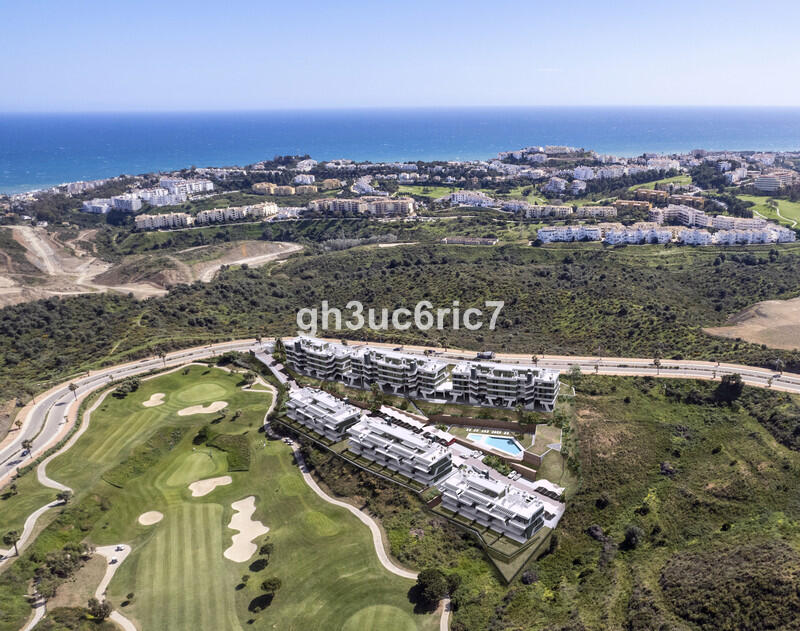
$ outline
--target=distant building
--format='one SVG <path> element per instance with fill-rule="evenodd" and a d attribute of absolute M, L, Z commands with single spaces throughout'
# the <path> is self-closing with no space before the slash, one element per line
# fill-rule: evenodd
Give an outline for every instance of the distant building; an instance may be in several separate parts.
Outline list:
<path fill-rule="evenodd" d="M 698 209 L 704 209 L 706 198 L 699 196 L 678 194 L 674 194 L 669 197 L 670 204 L 683 205 L 692 207 Z"/>
<path fill-rule="evenodd" d="M 299 195 L 312 194 L 316 194 L 318 190 L 317 186 L 311 185 L 300 185 L 295 188 L 295 192 Z"/>
<path fill-rule="evenodd" d="M 794 176 L 794 172 L 784 169 L 779 169 L 761 175 L 756 178 L 754 182 L 754 187 L 758 190 L 765 192 L 776 192 L 785 187 L 791 185 Z"/>
<path fill-rule="evenodd" d="M 159 179 L 159 187 L 166 189 L 173 195 L 182 194 L 187 196 L 190 195 L 213 191 L 214 187 L 213 182 L 207 179 L 190 179 L 163 177 Z"/>
<path fill-rule="evenodd" d="M 309 185 L 314 184 L 315 180 L 315 176 L 310 174 L 299 174 L 294 177 L 293 182 L 295 184 L 305 185 Z"/>
<path fill-rule="evenodd" d="M 617 209 L 613 206 L 578 206 L 574 213 L 576 217 L 583 218 L 613 217 L 617 217 Z"/>
<path fill-rule="evenodd" d="M 535 205 L 528 208 L 525 212 L 525 218 L 537 218 L 548 217 L 565 218 L 571 216 L 573 213 L 573 208 L 569 206 L 543 205 Z"/>
<path fill-rule="evenodd" d="M 290 186 L 276 186 L 272 194 L 276 196 L 293 196 L 296 192 L 294 187 Z"/>
<path fill-rule="evenodd" d="M 257 182 L 252 185 L 252 190 L 257 193 L 267 195 L 274 195 L 277 185 L 273 183 L 267 182 Z"/>
<path fill-rule="evenodd" d="M 460 236 L 453 237 L 446 237 L 442 239 L 442 243 L 449 245 L 470 245 L 493 246 L 498 243 L 498 238 L 492 238 L 468 237 Z"/>
<path fill-rule="evenodd" d="M 571 195 L 575 196 L 579 195 L 585 191 L 587 187 L 587 185 L 585 181 L 575 179 L 570 185 L 569 191 Z"/>
<path fill-rule="evenodd" d="M 551 177 L 547 183 L 542 190 L 549 193 L 561 193 L 565 191 L 567 186 L 567 181 L 562 178 L 556 177 Z"/>
<path fill-rule="evenodd" d="M 666 203 L 669 197 L 669 193 L 667 191 L 654 189 L 642 188 L 636 189 L 636 200 L 643 200 L 654 203 Z"/>
<path fill-rule="evenodd" d="M 158 215 L 148 214 L 140 214 L 134 217 L 134 223 L 136 228 L 140 230 L 148 230 L 166 228 L 178 228 L 191 226 L 194 222 L 192 216 L 186 213 L 167 213 Z"/>
<path fill-rule="evenodd" d="M 462 190 L 455 191 L 440 200 L 449 200 L 451 205 L 463 205 L 481 207 L 490 207 L 496 205 L 496 201 L 491 197 L 480 191 Z"/>
<path fill-rule="evenodd" d="M 604 240 L 611 245 L 628 244 L 634 245 L 643 244 L 663 244 L 672 241 L 672 232 L 668 229 L 663 228 L 656 223 L 648 222 L 638 222 L 628 227 L 608 229 L 604 234 Z"/>
<path fill-rule="evenodd" d="M 644 210 L 649 211 L 651 207 L 651 203 L 648 201 L 617 199 L 614 204 L 618 211 L 629 210 Z"/>
<path fill-rule="evenodd" d="M 577 225 L 559 226 L 548 226 L 540 228 L 537 232 L 537 238 L 545 243 L 559 241 L 563 242 L 580 241 L 599 241 L 601 238 L 601 229 L 597 226 L 589 226 L 582 224 Z"/>
<path fill-rule="evenodd" d="M 138 195 L 132 193 L 128 193 L 112 197 L 111 201 L 113 208 L 127 212 L 134 212 L 140 210 L 142 207 L 142 201 Z"/>
<path fill-rule="evenodd" d="M 343 184 L 339 179 L 333 178 L 329 178 L 322 180 L 321 185 L 323 190 L 332 190 L 342 188 Z"/>
<path fill-rule="evenodd" d="M 82 212 L 98 214 L 107 214 L 113 207 L 111 199 L 107 198 L 95 198 L 95 199 L 84 201 L 81 208 Z"/>

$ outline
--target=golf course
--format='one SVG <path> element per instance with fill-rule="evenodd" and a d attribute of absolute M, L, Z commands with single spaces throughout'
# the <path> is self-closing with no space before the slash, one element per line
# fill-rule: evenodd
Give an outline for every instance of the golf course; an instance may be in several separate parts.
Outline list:
<path fill-rule="evenodd" d="M 346 510 L 326 503 L 308 487 L 294 463 L 291 448 L 280 441 L 268 441 L 259 430 L 274 395 L 264 384 L 245 389 L 242 374 L 202 365 L 193 365 L 142 381 L 131 393 L 107 393 L 91 416 L 89 428 L 69 450 L 49 463 L 46 475 L 76 491 L 66 508 L 52 510 L 44 528 L 0 582 L 6 595 L 12 584 L 22 584 L 28 556 L 42 557 L 69 543 L 87 542 L 93 546 L 130 545 L 131 552 L 118 567 L 106 592 L 114 608 L 142 630 L 181 629 L 356 629 L 371 628 L 407 630 L 439 628 L 436 614 L 416 614 L 407 594 L 414 582 L 389 573 L 379 562 L 369 530 Z M 3 526 L 19 527 L 28 510 L 53 499 L 55 492 L 38 484 L 34 472 L 21 477 L 18 495 L 3 501 Z M 0 617 L 0 631 L 20 629 L 31 612 L 20 593 L 13 609 L 22 618 Z M 193 495 L 190 484 L 218 478 L 202 496 Z M 271 591 L 262 589 L 262 582 L 276 576 L 281 587 Z M 73 590 L 71 581 L 64 581 L 57 590 Z"/>

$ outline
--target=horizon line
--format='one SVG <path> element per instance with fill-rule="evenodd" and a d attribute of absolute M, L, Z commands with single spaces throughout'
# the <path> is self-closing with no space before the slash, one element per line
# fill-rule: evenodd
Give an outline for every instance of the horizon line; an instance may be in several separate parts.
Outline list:
<path fill-rule="evenodd" d="M 769 110 L 800 110 L 800 105 L 721 105 L 663 104 L 594 104 L 590 105 L 576 104 L 547 104 L 545 105 L 414 105 L 400 106 L 386 105 L 364 106 L 307 107 L 204 109 L 106 109 L 64 110 L 0 110 L 0 116 L 7 115 L 75 115 L 98 114 L 224 114 L 247 113 L 299 113 L 377 111 L 488 110 L 585 109 L 670 109 L 675 110 L 684 109 Z"/>

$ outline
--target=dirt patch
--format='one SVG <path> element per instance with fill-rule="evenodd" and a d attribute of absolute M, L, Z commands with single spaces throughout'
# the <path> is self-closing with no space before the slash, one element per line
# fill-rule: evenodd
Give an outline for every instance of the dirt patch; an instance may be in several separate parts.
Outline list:
<path fill-rule="evenodd" d="M 218 486 L 228 485 L 232 483 L 232 477 L 226 475 L 194 482 L 188 485 L 193 497 L 201 497 L 210 493 Z"/>
<path fill-rule="evenodd" d="M 705 332 L 713 335 L 731 338 L 740 338 L 748 342 L 759 344 L 765 344 L 770 347 L 791 350 L 800 349 L 800 298 L 785 300 L 773 300 L 758 303 L 729 318 L 729 324 L 723 327 L 714 327 L 704 328 Z"/>
<path fill-rule="evenodd" d="M 54 598 L 48 601 L 47 605 L 50 610 L 60 607 L 85 607 L 88 600 L 94 596 L 95 589 L 105 574 L 108 562 L 102 555 L 93 555 L 84 565 L 59 587 Z"/>
<path fill-rule="evenodd" d="M 148 400 L 143 402 L 142 405 L 145 407 L 153 407 L 158 406 L 164 403 L 164 399 L 165 395 L 164 393 L 154 393 Z"/>
<path fill-rule="evenodd" d="M 255 500 L 254 495 L 230 504 L 235 511 L 228 526 L 231 530 L 236 530 L 240 532 L 232 537 L 232 545 L 223 552 L 226 558 L 235 562 L 247 562 L 255 553 L 258 547 L 252 540 L 268 532 L 269 528 L 265 526 L 259 521 L 252 520 L 252 516 L 255 511 Z"/>
<path fill-rule="evenodd" d="M 186 416 L 196 414 L 207 414 L 214 413 L 224 408 L 228 405 L 226 401 L 216 401 L 207 406 L 197 405 L 185 408 L 177 412 L 178 416 Z"/>
<path fill-rule="evenodd" d="M 151 525 L 155 524 L 159 522 L 163 519 L 163 514 L 157 511 L 151 511 L 143 513 L 139 516 L 138 521 L 141 525 Z"/>

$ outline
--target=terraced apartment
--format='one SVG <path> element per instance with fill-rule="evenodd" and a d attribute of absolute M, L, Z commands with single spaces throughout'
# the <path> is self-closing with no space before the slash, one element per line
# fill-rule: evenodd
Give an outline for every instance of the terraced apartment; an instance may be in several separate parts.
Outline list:
<path fill-rule="evenodd" d="M 441 402 L 453 402 L 486 407 L 536 409 L 552 412 L 559 392 L 558 372 L 531 365 L 519 364 L 503 364 L 487 361 L 462 361 L 451 363 L 411 353 L 384 349 L 366 345 L 350 346 L 301 336 L 284 342 L 287 364 L 294 371 L 322 380 L 337 381 L 356 388 L 367 389 L 376 383 L 383 392 Z"/>

